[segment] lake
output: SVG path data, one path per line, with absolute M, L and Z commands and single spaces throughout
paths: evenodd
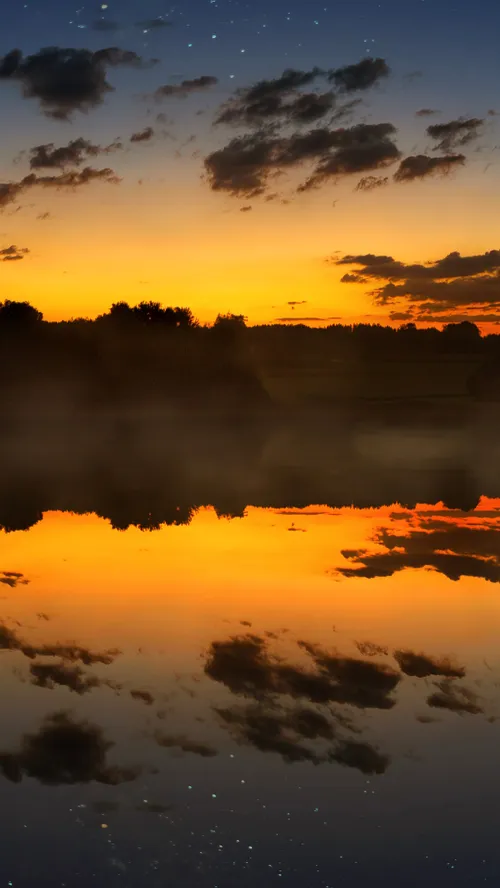
M 1 830 L 0 884 L 16 886 L 184 886 L 204 888 L 271 886 L 428 886 L 499 884 L 498 806 L 500 573 L 500 499 L 481 494 L 471 507 L 423 499 L 409 506 L 390 497 L 384 505 L 335 507 L 324 504 L 248 506 L 235 518 L 208 505 L 196 506 L 180 522 L 118 530 L 104 513 L 46 510 L 1 531 L 0 676 L 3 706 L 0 734 Z

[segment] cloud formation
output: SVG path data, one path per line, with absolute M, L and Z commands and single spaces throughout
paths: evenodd
M 401 162 L 398 169 L 394 175 L 394 180 L 398 183 L 405 183 L 438 175 L 444 176 L 449 174 L 454 169 L 465 164 L 466 159 L 463 154 L 451 154 L 440 157 L 430 157 L 426 155 L 420 154 L 404 158 Z
M 36 146 L 29 151 L 30 157 L 29 161 L 31 169 L 46 169 L 54 168 L 65 169 L 72 166 L 79 166 L 90 157 L 95 157 L 101 154 L 108 154 L 118 150 L 122 147 L 120 142 L 116 141 L 105 147 L 100 146 L 80 137 L 71 141 L 66 146 L 55 147 L 54 143 L 48 143 Z
M 457 251 L 448 254 L 442 258 L 428 263 L 403 263 L 390 256 L 379 256 L 371 254 L 347 255 L 339 259 L 332 259 L 333 263 L 340 266 L 348 265 L 359 266 L 359 271 L 345 274 L 341 280 L 345 283 L 360 283 L 372 280 L 386 283 L 371 292 L 376 304 L 383 305 L 403 302 L 416 312 L 410 316 L 415 320 L 420 319 L 438 318 L 440 313 L 452 313 L 449 318 L 458 317 L 465 321 L 472 314 L 479 318 L 488 317 L 487 311 L 500 307 L 500 250 L 493 249 L 482 254 L 463 256 Z M 456 315 L 456 309 L 462 309 L 462 315 Z M 448 317 L 440 317 L 441 322 Z
M 433 149 L 437 151 L 442 151 L 449 154 L 477 139 L 484 124 L 484 120 L 479 118 L 460 118 L 441 124 L 430 125 L 427 129 L 427 134 L 438 143 Z
M 462 678 L 466 675 L 464 667 L 454 665 L 448 658 L 435 658 L 423 653 L 419 653 L 409 650 L 398 650 L 394 652 L 394 657 L 402 672 L 409 676 L 423 678 L 434 676 L 443 676 L 449 678 Z
M 358 183 L 355 190 L 358 191 L 369 192 L 388 185 L 389 181 L 388 177 L 365 176 Z
M 144 129 L 136 132 L 131 135 L 129 141 L 132 143 L 137 143 L 149 141 L 154 137 L 154 130 L 150 125 Z
M 14 245 L 10 245 L 10 246 L 0 249 L 0 260 L 4 262 L 9 261 L 18 261 L 24 259 L 25 255 L 30 252 L 28 248 L 19 248 Z M 7 582 L 6 577 L 0 577 L 0 583 L 6 583 L 9 585 L 13 585 L 12 581 Z
M 117 184 L 122 181 L 111 168 L 96 169 L 91 167 L 86 167 L 81 170 L 70 170 L 57 175 L 38 176 L 34 172 L 28 175 L 18 182 L 0 184 L 0 210 L 13 203 L 28 190 L 38 187 L 60 189 L 74 189 L 86 186 L 98 181 L 106 182 L 112 184 Z
M 496 583 L 500 582 L 500 556 L 498 550 L 499 525 L 497 519 L 486 520 L 483 524 L 473 524 L 455 523 L 451 520 L 422 517 L 410 523 L 404 533 L 394 532 L 387 528 L 378 529 L 372 541 L 385 550 L 380 552 L 370 552 L 365 549 L 343 550 L 342 554 L 353 566 L 336 568 L 336 573 L 346 577 L 363 577 L 368 579 L 391 576 L 405 569 L 432 569 L 441 573 L 451 580 L 456 581 L 465 576 L 480 578 Z M 422 662 L 417 666 L 416 654 L 409 657 L 409 652 L 399 652 L 400 660 L 410 669 L 424 668 Z M 447 665 L 441 661 L 441 669 Z M 438 674 L 450 675 L 449 671 Z M 455 669 L 448 663 L 448 669 Z
M 14 588 L 19 585 L 27 585 L 30 581 L 21 572 L 8 570 L 0 571 L 0 583 L 8 586 Z M 10 250 L 17 250 L 17 247 L 12 246 L 6 249 Z
M 114 47 L 107 48 L 94 52 L 84 49 L 49 47 L 29 56 L 24 56 L 20 50 L 13 50 L 0 60 L 0 80 L 15 80 L 21 84 L 23 97 L 37 99 L 44 114 L 56 120 L 69 120 L 76 111 L 87 112 L 101 104 L 107 95 L 114 90 L 107 80 L 107 68 L 122 66 L 141 68 L 147 65 L 140 56 L 133 52 Z
M 115 649 L 100 652 L 91 650 L 76 644 L 58 643 L 43 643 L 37 644 L 28 642 L 21 637 L 19 633 L 4 624 L 0 624 L 0 651 L 18 651 L 29 659 L 33 659 L 38 656 L 43 657 L 58 657 L 66 661 L 73 663 L 80 661 L 86 666 L 97 664 L 110 665 L 121 652 Z
M 207 90 L 215 85 L 219 82 L 217 77 L 208 75 L 203 75 L 197 78 L 184 80 L 179 84 L 170 85 L 170 84 L 158 87 L 154 93 L 154 97 L 159 100 L 166 98 L 185 98 L 193 93 Z
M 0 773 L 11 782 L 20 783 L 25 776 L 36 780 L 43 784 L 53 786 L 97 782 L 109 785 L 116 785 L 134 780 L 139 774 L 139 769 L 110 766 L 107 761 L 108 752 L 116 744 L 105 739 L 101 729 L 97 726 L 85 721 L 78 722 L 65 712 L 58 712 L 47 717 L 37 733 L 24 735 L 18 752 L 0 752 Z
M 388 76 L 389 69 L 384 59 L 364 59 L 360 63 L 342 68 L 326 71 L 316 67 L 308 71 L 286 69 L 280 77 L 260 81 L 250 87 L 239 89 L 231 99 L 222 106 L 215 120 L 216 124 L 246 125 L 260 129 L 264 125 L 280 123 L 297 125 L 310 124 L 329 116 L 330 121 L 348 115 L 360 101 L 355 99 L 338 106 L 342 94 L 366 90 L 382 78 Z M 300 92 L 303 87 L 312 85 L 319 78 L 335 86 L 324 92 Z
M 299 169 L 306 163 L 312 164 L 312 172 L 297 190 L 303 191 L 316 187 L 330 179 L 359 172 L 381 168 L 389 165 L 399 158 L 400 153 L 393 139 L 396 130 L 391 123 L 362 124 L 340 129 L 317 128 L 304 133 L 295 133 L 290 136 L 277 136 L 261 131 L 233 139 L 225 147 L 210 154 L 204 162 L 211 188 L 216 191 L 225 191 L 232 195 L 242 197 L 255 197 L 266 193 L 271 180 L 286 171 Z
M 427 698 L 427 704 L 433 708 L 445 709 L 460 714 L 481 714 L 485 711 L 479 703 L 478 695 L 469 689 L 445 679 L 435 685 L 439 689 Z
M 358 63 L 333 70 L 329 72 L 328 79 L 332 82 L 341 90 L 347 92 L 362 91 L 370 88 L 390 75 L 390 68 L 384 59 L 380 58 L 365 58 Z
M 30 667 L 30 673 L 32 677 L 31 683 L 36 686 L 47 689 L 53 689 L 57 686 L 63 686 L 76 693 L 81 695 L 101 686 L 104 682 L 95 676 L 88 676 L 83 669 L 77 665 L 65 663 L 63 660 L 57 663 L 51 663 L 35 662 Z

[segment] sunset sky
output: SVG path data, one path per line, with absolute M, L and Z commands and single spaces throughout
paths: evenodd
M 155 0 L 111 0 L 79 6 L 60 0 L 32 0 L 9 9 L 0 44 L 0 105 L 3 120 L 0 159 L 0 299 L 30 300 L 49 320 L 98 315 L 116 301 L 158 300 L 166 305 L 188 305 L 202 322 L 211 322 L 218 312 L 244 313 L 252 323 L 307 319 L 307 323 L 416 320 L 425 323 L 469 318 L 490 325 L 500 310 L 500 104 L 499 5 L 493 0 L 336 0 L 241 0 L 186 0 L 168 7 Z

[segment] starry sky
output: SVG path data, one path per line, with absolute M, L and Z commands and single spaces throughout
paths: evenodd
M 0 38 L 0 107 L 3 121 L 0 154 L 0 299 L 27 299 L 51 319 L 98 315 L 116 301 L 158 300 L 164 304 L 189 306 L 202 322 L 211 322 L 219 312 L 243 313 L 250 323 L 299 322 L 321 325 L 334 322 L 441 323 L 470 319 L 489 331 L 500 314 L 500 248 L 498 202 L 500 190 L 500 7 L 495 0 L 266 0 L 186 0 L 170 7 L 155 0 L 117 0 L 79 5 L 63 0 L 31 0 L 12 5 Z

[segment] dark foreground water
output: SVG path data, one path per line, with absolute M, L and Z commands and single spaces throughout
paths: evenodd
M 493 462 L 446 470 L 446 453 L 428 435 L 411 441 L 412 460 L 420 453 L 418 468 L 404 461 L 408 440 L 383 439 L 377 471 L 346 473 L 338 462 L 322 476 L 312 459 L 304 476 L 295 463 L 282 469 L 268 454 L 267 499 L 261 477 L 252 505 L 238 509 L 243 473 L 228 466 L 221 498 L 231 505 L 186 504 L 173 492 L 162 510 L 157 484 L 141 482 L 135 465 L 131 487 L 94 472 L 87 514 L 55 510 L 46 485 L 40 494 L 40 479 L 20 485 L 6 469 L 2 476 L 0 587 L 0 679 L 2 710 L 0 729 L 0 886 L 101 886 L 215 888 L 404 886 L 408 888 L 499 884 L 500 602 L 500 499 L 495 498 Z M 79 502 L 89 488 L 80 479 L 67 498 Z M 367 437 L 362 447 L 376 455 L 378 442 Z

